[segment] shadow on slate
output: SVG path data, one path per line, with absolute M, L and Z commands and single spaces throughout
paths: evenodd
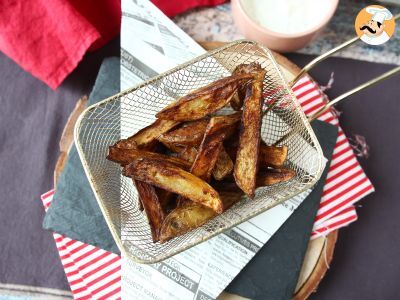
M 329 161 L 326 166 L 323 175 L 311 193 L 295 211 L 292 215 L 273 236 L 264 247 L 263 246 L 252 260 L 239 274 L 226 289 L 227 292 L 236 294 L 253 299 L 271 299 L 276 300 L 287 299 L 291 299 L 295 289 L 304 257 L 308 244 L 314 221 L 319 205 L 323 187 L 327 174 L 328 168 L 336 141 L 337 137 L 337 127 L 317 120 L 311 124 L 323 150 L 324 155 Z
M 73 145 L 70 151 L 67 162 L 58 182 L 52 203 L 44 219 L 43 227 L 66 236 L 98 247 L 119 254 L 119 250 L 114 241 L 99 207 L 86 176 L 75 146 Z M 93 89 L 89 97 L 88 104 L 90 105 L 100 101 L 119 92 L 120 88 L 120 75 L 119 58 L 113 57 L 104 60 L 101 67 Z
M 318 206 L 327 170 L 325 169 L 321 179 L 307 199 L 298 208 L 289 219 L 260 251 L 227 288 L 226 291 L 254 299 L 290 299 L 295 288 Z M 43 227 L 72 238 L 118 254 L 119 251 L 111 235 L 90 186 L 85 174 L 75 147 L 73 145 L 57 186 L 53 201 L 45 217 Z M 89 99 L 89 104 L 93 104 L 101 100 L 119 92 L 120 87 L 119 58 L 109 58 L 104 60 Z M 337 137 L 337 127 L 318 121 L 314 121 L 312 125 L 323 149 L 325 157 L 330 160 Z

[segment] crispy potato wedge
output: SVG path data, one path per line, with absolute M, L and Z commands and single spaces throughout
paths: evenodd
M 153 123 L 137 132 L 137 133 L 126 139 L 122 139 L 114 145 L 118 148 L 130 149 L 135 148 L 146 148 L 152 145 L 159 136 L 177 126 L 179 122 L 167 120 L 162 120 L 158 119 Z
M 162 189 L 156 187 L 156 192 L 161 206 L 163 211 L 165 214 L 166 215 L 176 207 L 176 199 L 177 195 L 169 191 Z
M 190 172 L 194 175 L 207 182 L 209 181 L 213 170 L 219 156 L 223 141 L 226 135 L 227 130 L 240 121 L 240 113 L 236 113 L 230 115 L 218 116 L 211 118 L 204 134 L 204 136 L 196 156 L 193 162 Z M 187 201 L 183 197 L 178 197 L 177 206 L 179 207 Z
M 218 116 L 220 126 L 223 126 L 224 130 L 225 138 L 232 136 L 237 130 L 238 125 L 240 120 L 241 112 L 238 112 L 233 114 L 227 115 L 222 115 Z M 183 141 L 175 143 L 176 142 L 168 142 L 165 140 L 163 140 L 162 144 L 172 151 L 184 155 L 189 154 L 188 151 L 191 151 L 189 145 L 196 149 L 198 149 L 202 141 L 196 138 L 190 142 L 185 142 Z M 204 131 L 203 133 L 202 139 L 204 136 Z
M 160 231 L 160 242 L 163 243 L 171 239 L 184 234 L 201 226 L 217 215 L 213 210 L 197 203 L 187 201 L 181 206 L 176 208 L 166 217 Z M 223 190 L 220 195 L 225 210 L 227 209 L 240 200 L 242 193 L 223 192 Z
M 223 146 L 222 146 L 218 157 L 213 170 L 212 171 L 213 177 L 217 180 L 222 180 L 232 173 L 234 165 L 233 161 L 228 154 Z M 187 161 L 193 163 L 197 155 L 198 151 L 193 147 L 187 147 L 178 154 L 178 157 Z
M 139 197 L 147 216 L 151 231 L 153 242 L 157 242 L 159 239 L 159 235 L 161 227 L 166 215 L 165 214 L 160 203 L 159 198 L 156 192 L 155 187 L 147 183 L 136 180 L 133 181 L 137 189 Z
M 186 201 L 186 202 L 172 211 L 166 218 L 161 228 L 160 233 L 160 242 L 162 243 L 167 241 L 173 238 L 188 232 L 202 225 L 217 215 L 215 211 L 205 206 Z
M 274 185 L 275 184 L 288 181 L 296 176 L 296 172 L 293 170 L 285 168 L 281 168 L 283 169 L 269 169 L 266 171 L 260 172 L 257 176 L 257 185 L 258 187 Z
M 111 161 L 116 162 L 124 166 L 132 162 L 136 159 L 141 158 L 149 158 L 163 160 L 172 163 L 181 168 L 188 170 L 191 168 L 191 163 L 185 160 L 181 159 L 177 157 L 170 156 L 163 154 L 143 150 L 133 149 L 126 149 L 118 148 L 114 146 L 110 146 L 108 154 L 107 159 Z
M 254 198 L 256 185 L 256 176 L 258 168 L 258 161 L 260 138 L 261 133 L 260 133 L 262 118 L 262 97 L 263 81 L 266 73 L 263 69 L 255 76 L 253 81 L 247 90 L 242 116 L 239 143 L 234 170 L 234 177 L 238 185 L 250 198 Z
M 211 176 L 211 175 L 220 153 L 222 147 L 222 143 L 226 136 L 227 131 L 240 121 L 241 113 L 233 113 L 235 114 L 220 116 L 212 117 L 209 122 L 195 160 L 191 168 L 191 173 L 208 182 Z
M 185 146 L 180 145 L 173 143 L 163 142 L 162 145 L 163 145 L 172 152 L 178 153 L 182 152 L 185 148 Z
M 251 79 L 253 75 L 247 74 L 240 75 L 233 75 L 216 81 L 202 88 L 192 92 L 185 96 L 179 99 L 156 114 L 156 117 L 160 119 L 178 121 L 188 121 L 200 119 L 216 111 L 229 103 L 237 89 L 238 85 Z
M 207 183 L 203 180 L 192 174 L 183 170 L 172 163 L 160 160 L 148 158 L 141 158 L 135 160 L 124 168 L 123 173 L 124 175 L 156 186 L 160 188 L 177 194 L 211 208 L 217 213 L 221 213 L 223 208 L 221 200 L 217 192 Z
M 232 160 L 228 154 L 223 146 L 222 146 L 217 160 L 213 170 L 212 171 L 213 177 L 217 180 L 222 180 L 226 177 L 231 174 L 233 170 L 234 164 Z
M 288 150 L 288 146 L 270 146 L 266 144 L 260 139 L 259 154 L 259 169 L 265 169 L 269 167 L 275 168 L 279 168 L 283 165 L 287 158 Z M 229 140 L 224 143 L 225 149 L 231 158 L 231 159 L 235 161 L 238 147 L 237 137 L 234 134 Z
M 230 104 L 233 109 L 237 111 L 241 110 L 246 94 L 247 86 L 249 83 L 245 84 L 240 85 L 232 98 Z M 261 66 L 259 64 L 255 63 L 251 63 L 249 64 L 242 64 L 236 67 L 232 74 L 234 75 L 251 74 L 255 74 L 261 70 Z
M 180 127 L 176 129 L 169 132 L 163 134 L 158 137 L 158 140 L 164 144 L 171 145 L 198 146 L 201 142 L 203 138 L 206 129 L 210 119 L 202 119 L 200 120 L 194 121 L 184 124 Z
M 184 160 L 189 162 L 191 165 L 194 162 L 198 153 L 197 149 L 193 147 L 185 147 L 180 153 L 179 151 L 178 157 Z
M 206 181 L 209 181 L 214 167 L 218 158 L 220 151 L 222 147 L 222 143 L 224 136 L 222 133 L 209 136 L 205 135 L 205 138 L 202 143 L 199 149 L 196 157 L 194 161 L 191 169 L 191 173 L 200 178 Z
M 262 168 L 272 167 L 277 168 L 281 167 L 284 163 L 287 157 L 288 150 L 288 146 L 280 146 L 282 147 L 274 146 L 269 146 L 262 142 L 260 145 L 259 154 L 259 167 Z
M 239 91 L 240 87 L 239 88 L 234 94 L 231 99 L 230 104 L 233 109 L 237 111 L 240 111 L 243 105 L 244 98 L 243 94 Z

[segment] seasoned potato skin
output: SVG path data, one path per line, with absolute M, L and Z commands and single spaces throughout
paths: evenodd
M 222 143 L 226 136 L 227 131 L 238 123 L 242 114 L 238 113 L 229 115 L 223 116 L 218 116 L 211 118 L 206 130 L 202 141 L 200 146 L 196 157 L 194 161 L 191 169 L 191 173 L 206 181 L 209 181 L 210 177 L 218 158 L 223 145 Z
M 180 206 L 176 208 L 168 215 L 164 221 L 160 231 L 160 242 L 163 243 L 173 238 L 184 234 L 201 226 L 217 215 L 213 210 L 200 204 L 186 201 Z M 227 209 L 240 200 L 242 195 L 241 193 L 233 192 L 220 191 L 220 196 L 225 210 Z
M 240 113 L 235 113 L 230 115 L 218 116 L 211 118 L 204 134 L 204 136 L 192 165 L 190 172 L 199 178 L 207 182 L 209 181 L 213 170 L 219 156 L 223 141 L 229 129 L 239 122 L 240 118 Z M 178 197 L 178 206 L 181 206 L 187 200 L 183 197 Z
M 159 236 L 161 227 L 166 215 L 165 214 L 161 206 L 160 201 L 156 192 L 156 188 L 150 184 L 136 180 L 133 181 L 137 189 L 139 197 L 148 218 L 149 223 L 151 231 L 153 242 L 159 241 Z
M 234 169 L 234 177 L 238 186 L 251 198 L 254 198 L 256 185 L 256 176 L 258 168 L 258 161 L 260 138 L 261 133 L 260 133 L 262 118 L 262 96 L 263 82 L 266 72 L 262 69 L 255 77 L 250 86 L 248 86 L 244 103 L 243 111 L 240 130 L 239 145 L 236 156 L 236 161 Z
M 171 163 L 186 170 L 190 170 L 192 164 L 187 161 L 177 157 L 170 156 L 163 154 L 149 151 L 134 149 L 120 149 L 110 145 L 108 154 L 107 159 L 111 161 L 116 162 L 124 166 L 132 162 L 136 159 L 141 158 L 149 158 L 163 160 Z
M 202 119 L 200 120 L 194 121 L 187 123 L 176 129 L 166 133 L 160 135 L 157 139 L 164 144 L 168 145 L 173 144 L 183 146 L 192 146 L 196 147 L 200 144 L 203 138 L 206 129 L 210 119 Z
M 123 174 L 137 180 L 145 182 L 166 190 L 177 194 L 211 208 L 217 213 L 221 213 L 223 208 L 221 200 L 217 192 L 208 183 L 194 175 L 180 168 L 169 162 L 155 159 L 145 158 L 141 158 L 136 160 L 124 167 Z
M 217 160 L 215 165 L 212 171 L 213 177 L 217 180 L 222 180 L 231 174 L 233 170 L 234 164 L 232 160 L 228 154 L 223 146 L 222 146 Z
M 247 87 L 249 83 L 239 86 L 238 88 L 231 100 L 230 104 L 233 109 L 237 111 L 241 110 L 246 94 Z M 255 63 L 250 63 L 252 64 L 243 64 L 236 67 L 232 74 L 234 75 L 251 74 L 256 74 L 261 70 L 261 66 L 259 64 Z
M 261 187 L 264 186 L 270 186 L 278 183 L 285 182 L 290 180 L 296 176 L 296 172 L 293 170 L 285 168 L 280 168 L 282 169 L 269 169 L 265 171 L 260 172 L 257 177 L 257 186 Z
M 268 167 L 280 168 L 284 163 L 287 157 L 288 151 L 288 147 L 286 146 L 269 146 L 262 142 L 260 145 L 259 156 L 259 167 L 263 169 L 267 168 Z
M 243 74 L 241 75 L 234 75 L 218 80 L 179 99 L 156 114 L 157 118 L 165 120 L 182 121 L 190 121 L 200 119 L 220 109 L 230 102 L 238 87 L 238 85 L 251 79 L 253 75 L 247 74 Z
M 135 148 L 146 148 L 150 147 L 155 143 L 157 138 L 162 134 L 168 131 L 177 126 L 179 122 L 168 120 L 162 120 L 158 119 L 153 123 L 137 132 L 137 133 L 126 139 L 122 139 L 114 145 L 118 148 L 130 149 Z

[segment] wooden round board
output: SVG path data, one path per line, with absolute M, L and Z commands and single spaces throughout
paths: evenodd
M 312 292 L 316 291 L 318 285 L 324 276 L 332 260 L 335 245 L 338 235 L 338 231 L 334 231 L 325 238 L 321 237 L 313 240 L 309 242 L 308 248 L 306 253 L 293 299 L 299 300 L 302 299 L 307 299 Z M 87 97 L 83 96 L 77 103 L 69 118 L 65 127 L 59 144 L 60 148 L 60 155 L 54 171 L 54 185 L 55 187 L 58 179 L 64 167 L 69 150 L 73 143 L 73 136 L 74 126 L 79 116 L 87 106 Z M 276 60 L 287 79 L 290 80 L 300 71 L 300 68 L 283 56 L 277 53 L 273 53 Z M 225 43 L 219 42 L 199 42 L 205 49 L 210 50 L 221 46 Z M 223 300 L 237 300 L 246 298 L 224 292 L 217 298 Z

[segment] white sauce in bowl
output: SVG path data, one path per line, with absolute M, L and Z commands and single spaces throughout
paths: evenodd
M 330 0 L 240 0 L 241 3 L 244 10 L 249 17 L 261 26 L 275 32 L 287 34 L 293 34 L 302 32 L 313 29 L 318 24 L 322 23 L 327 17 L 330 7 Z

